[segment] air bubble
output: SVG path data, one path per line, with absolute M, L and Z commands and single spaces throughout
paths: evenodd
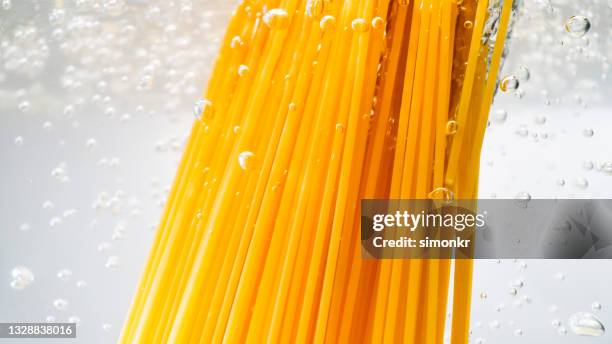
M 306 13 L 309 17 L 314 18 L 319 18 L 322 14 L 324 10 L 324 1 L 322 0 L 308 0 L 306 4 Z
M 34 275 L 30 269 L 24 266 L 15 266 L 11 271 L 12 280 L 10 285 L 13 289 L 17 290 L 21 290 L 27 287 L 34 282 L 35 278 Z
M 502 92 L 508 92 L 513 91 L 518 89 L 519 85 L 519 81 L 516 76 L 511 75 L 503 78 L 500 83 L 500 88 Z
M 590 313 L 586 312 L 579 312 L 572 315 L 569 320 L 569 324 L 572 331 L 573 332 L 578 335 L 595 337 L 602 336 L 605 332 L 605 327 L 597 317 Z
M 276 8 L 268 10 L 263 16 L 263 22 L 271 29 L 275 30 L 279 30 L 287 28 L 289 23 L 289 17 L 287 12 L 283 9 Z
M 238 75 L 242 77 L 242 76 L 246 75 L 249 71 L 249 67 L 243 64 L 238 67 Z
M 428 198 L 434 200 L 450 201 L 454 200 L 454 193 L 449 189 L 445 187 L 440 187 L 433 190 L 428 194 Z
M 59 271 L 58 270 L 57 275 L 58 279 L 66 281 L 69 280 L 72 275 L 72 272 L 68 269 L 63 269 Z
M 205 120 L 212 119 L 214 116 L 214 110 L 213 105 L 211 101 L 207 99 L 199 99 L 195 104 L 193 110 L 193 112 L 196 118 L 201 120 Z
M 501 109 L 494 112 L 493 117 L 494 121 L 495 121 L 499 123 L 504 123 L 507 119 L 508 115 L 507 111 Z
M 446 127 L 446 135 L 453 135 L 457 132 L 458 128 L 458 124 L 457 123 L 455 120 L 451 120 L 447 122 Z
M 591 26 L 590 21 L 586 17 L 582 16 L 572 16 L 566 20 L 564 27 L 565 27 L 565 31 L 576 37 L 581 37 L 585 35 L 589 30 Z
M 376 30 L 382 30 L 385 28 L 386 24 L 384 19 L 378 16 L 373 18 L 371 23 L 372 27 Z
M 369 27 L 365 19 L 361 18 L 355 18 L 351 23 L 351 27 L 353 31 L 360 33 L 367 32 L 369 28 Z
M 110 256 L 107 260 L 105 264 L 105 267 L 111 270 L 115 270 L 119 265 L 120 262 L 119 257 L 115 256 Z
M 251 170 L 255 168 L 255 154 L 252 152 L 248 151 L 244 151 L 239 154 L 238 159 L 239 165 L 241 169 L 247 171 L 247 170 Z
M 602 307 L 601 303 L 597 302 L 593 302 L 591 305 L 591 309 L 595 312 L 601 311 Z
M 326 31 L 332 30 L 334 28 L 335 24 L 335 17 L 334 17 L 330 15 L 327 15 L 322 17 L 319 23 L 321 30 Z
M 64 299 L 60 298 L 53 301 L 53 305 L 56 309 L 61 311 L 66 310 L 68 306 L 68 302 Z
M 594 135 L 594 130 L 590 128 L 587 128 L 582 131 L 584 132 L 582 132 L 585 137 L 593 137 Z

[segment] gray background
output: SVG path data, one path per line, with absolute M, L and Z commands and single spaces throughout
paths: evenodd
M 154 229 L 192 121 L 191 107 L 205 84 L 227 19 L 236 1 L 210 0 L 201 1 L 81 0 L 51 1 L 13 0 L 10 10 L 0 6 L 0 251 L 0 321 L 43 321 L 50 315 L 60 322 L 77 315 L 80 319 L 78 343 L 110 343 L 116 340 L 152 239 Z M 516 24 L 509 55 L 501 75 L 514 75 L 524 64 L 530 71 L 530 81 L 521 81 L 522 99 L 511 93 L 497 94 L 483 150 L 480 197 L 514 198 L 526 192 L 534 198 L 612 198 L 612 176 L 597 167 L 612 160 L 611 83 L 607 74 L 612 53 L 610 1 L 554 1 L 526 0 L 523 14 Z M 612 327 L 612 263 L 605 261 L 476 261 L 473 295 L 472 342 L 501 343 L 611 343 L 610 333 L 598 338 L 578 337 L 570 331 L 566 321 L 573 312 L 590 310 L 591 303 L 598 300 L 604 307 L 595 315 Z M 571 37 L 562 27 L 566 18 L 572 15 L 587 15 L 593 26 L 584 39 Z M 33 283 L 21 291 L 10 288 L 12 268 L 19 265 L 28 267 L 36 277 Z M 569 331 L 561 336 L 550 321 L 558 318 Z M 60 297 L 68 301 L 67 310 L 56 310 L 52 302 Z M 517 279 L 525 281 L 515 297 L 507 293 Z M 119 265 L 113 269 L 106 267 L 109 257 L 118 257 Z M 64 268 L 73 273 L 66 281 L 56 276 Z M 498 109 L 509 113 L 505 122 L 496 121 Z M 587 127 L 595 130 L 592 138 L 582 134 Z M 593 162 L 594 169 L 584 169 L 585 161 Z M 526 130 L 530 133 L 526 137 L 516 134 Z M 565 186 L 557 185 L 560 178 L 565 180 Z M 100 244 L 111 249 L 100 252 Z M 500 328 L 490 329 L 495 320 Z M 53 11 L 54 5 L 66 11 Z

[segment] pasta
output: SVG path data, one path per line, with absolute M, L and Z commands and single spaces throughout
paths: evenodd
M 195 122 L 142 277 L 119 342 L 235 343 L 242 342 L 373 342 L 442 343 L 447 309 L 452 306 L 452 343 L 467 343 L 473 262 L 466 260 L 362 260 L 359 234 L 361 198 L 454 198 L 471 199 L 476 198 L 480 149 L 495 88 L 513 2 L 505 0 L 497 24 L 497 39 L 492 46 L 481 41 L 489 9 L 487 0 L 396 0 L 244 0 L 234 12 L 204 97 L 197 105 Z M 453 270 L 453 306 L 446 305 Z

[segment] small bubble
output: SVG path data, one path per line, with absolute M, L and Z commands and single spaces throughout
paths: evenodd
M 194 115 L 197 119 L 204 120 L 212 119 L 214 116 L 214 110 L 213 105 L 211 101 L 207 99 L 199 99 L 195 104 L 193 110 Z
M 105 323 L 101 325 L 103 326 L 102 327 L 103 331 L 108 332 L 112 329 L 112 326 L 110 324 L 106 323 Z
M 538 115 L 534 117 L 534 122 L 537 124 L 542 125 L 546 123 L 547 118 L 543 115 Z
M 326 31 L 332 30 L 334 28 L 335 24 L 335 17 L 334 17 L 330 15 L 327 15 L 322 17 L 319 23 L 321 30 Z
M 601 311 L 602 307 L 601 303 L 597 302 L 593 302 L 591 305 L 591 309 L 595 312 Z
M 522 125 L 517 128 L 515 132 L 519 137 L 527 137 L 529 134 L 529 132 L 526 126 L 524 125 Z
M 588 186 L 589 185 L 588 180 L 587 180 L 584 178 L 577 178 L 575 182 L 575 186 L 578 188 L 582 189 L 586 189 Z
M 517 295 L 517 289 L 513 287 L 514 288 L 510 288 L 508 292 L 510 295 L 515 296 Z
M 21 112 L 28 112 L 30 108 L 31 107 L 29 102 L 27 101 L 23 101 L 19 103 L 18 108 Z
M 567 329 L 563 326 L 562 326 L 558 328 L 558 333 L 561 335 L 566 335 L 567 333 Z
M 68 318 L 68 322 L 76 324 L 78 326 L 80 325 L 81 321 L 81 320 L 78 316 L 74 315 Z
M 87 285 L 86 281 L 82 280 L 80 280 L 76 282 L 76 287 L 79 288 L 85 288 Z
M 485 299 L 487 298 L 487 294 L 485 292 L 481 292 L 480 294 L 480 298 L 484 300 Z
M 351 23 L 351 27 L 353 31 L 361 33 L 366 32 L 368 31 L 369 27 L 367 24 L 366 20 L 362 18 L 355 18 Z
M 501 109 L 494 112 L 493 117 L 494 120 L 499 123 L 504 123 L 507 119 L 508 115 L 507 111 Z
M 466 20 L 463 24 L 464 28 L 469 29 L 467 30 L 472 29 L 473 25 L 473 22 L 469 20 Z
M 308 17 L 315 18 L 319 18 L 322 14 L 324 10 L 324 1 L 322 0 L 308 0 L 306 4 L 306 13 Z
M 20 146 L 22 146 L 24 142 L 24 140 L 22 136 L 17 136 L 14 140 L 15 145 Z
M 529 69 L 525 66 L 520 66 L 518 71 L 517 74 L 519 80 L 522 81 L 528 81 L 530 78 L 530 73 Z
M 68 269 L 63 269 L 57 272 L 57 277 L 61 280 L 67 281 L 72 276 L 72 272 Z
M 247 171 L 247 170 L 251 170 L 255 168 L 255 154 L 252 152 L 248 151 L 244 151 L 239 154 L 238 159 L 239 165 L 241 169 Z
M 572 331 L 573 332 L 578 335 L 595 337 L 602 336 L 605 332 L 605 327 L 598 318 L 594 315 L 590 313 L 584 312 L 579 312 L 572 315 L 569 320 L 569 324 Z
M 85 144 L 86 148 L 91 149 L 96 146 L 97 142 L 95 138 L 91 138 L 87 139 Z
M 67 309 L 68 305 L 68 303 L 65 299 L 59 298 L 53 301 L 53 306 L 57 309 L 62 311 Z
M 277 30 L 285 29 L 289 24 L 289 17 L 287 12 L 283 9 L 276 8 L 268 10 L 263 16 L 263 21 L 270 29 Z
M 297 107 L 297 106 L 294 102 L 290 102 L 292 103 L 289 103 L 288 108 L 289 111 L 296 111 Z
M 119 262 L 119 257 L 115 256 L 109 256 L 105 264 L 105 267 L 111 270 L 115 270 L 119 265 L 120 261 Z
M 446 125 L 446 135 L 453 135 L 457 132 L 458 128 L 458 123 L 454 120 L 449 120 Z
M 515 76 L 511 75 L 503 78 L 500 83 L 500 88 L 502 92 L 507 92 L 516 90 L 519 86 L 519 81 Z
M 520 329 L 516 329 L 514 332 L 515 335 L 518 336 L 522 336 L 523 334 L 523 330 L 519 328 Z
M 577 37 L 581 37 L 585 35 L 590 29 L 591 25 L 590 21 L 584 16 L 572 16 L 566 20 L 564 27 L 566 32 L 570 33 L 573 36 Z
M 586 137 L 593 137 L 594 135 L 594 130 L 590 128 L 587 128 L 583 130 L 583 135 Z
M 15 266 L 11 271 L 12 280 L 11 283 L 11 287 L 16 290 L 21 290 L 27 287 L 34 282 L 35 278 L 34 275 L 30 269 L 24 266 Z
M 593 169 L 594 167 L 594 163 L 591 161 L 584 161 L 582 165 L 583 169 L 588 171 Z
M 385 28 L 386 24 L 384 19 L 378 16 L 373 18 L 371 23 L 372 27 L 376 30 L 382 30 Z
M 453 191 L 448 188 L 444 187 L 440 187 L 433 190 L 428 194 L 428 198 L 434 200 L 450 201 L 454 200 L 454 195 Z
M 551 323 L 554 327 L 558 327 L 561 326 L 561 321 L 558 319 L 553 319 L 552 321 L 551 319 Z
M 242 76 L 246 75 L 249 71 L 249 67 L 243 64 L 238 67 L 238 75 L 242 77 Z
M 556 184 L 559 186 L 563 186 L 567 183 L 566 182 L 563 178 L 559 178 L 558 180 L 557 178 Z
M 2 1 L 1 5 L 2 9 L 6 10 L 10 10 L 12 6 L 11 0 L 2 0 Z

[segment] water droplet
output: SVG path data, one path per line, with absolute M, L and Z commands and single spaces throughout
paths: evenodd
M 592 170 L 594 167 L 594 163 L 591 161 L 587 161 L 589 160 L 585 161 L 584 161 L 582 165 L 583 169 L 587 170 Z
M 501 81 L 500 86 L 501 91 L 506 92 L 514 91 L 514 90 L 518 89 L 519 85 L 519 80 L 514 76 L 512 75 L 504 77 Z
M 355 18 L 351 23 L 351 27 L 354 32 L 363 33 L 363 32 L 367 32 L 369 28 L 365 19 L 361 18 Z
M 561 335 L 566 335 L 567 333 L 567 329 L 563 326 L 562 326 L 558 328 L 558 333 Z
M 294 102 L 290 102 L 292 103 L 289 103 L 288 108 L 289 111 L 296 111 L 297 107 L 297 106 Z
M 252 152 L 248 151 L 244 151 L 239 154 L 238 158 L 239 166 L 245 171 L 254 169 L 255 167 L 255 154 Z
M 149 74 L 144 74 L 140 79 L 138 84 L 138 88 L 141 90 L 148 90 L 152 89 L 154 84 L 154 80 L 153 76 Z
M 2 0 L 1 7 L 5 10 L 10 10 L 12 6 L 11 0 Z
M 23 223 L 19 226 L 19 230 L 26 232 L 30 230 L 31 227 L 29 223 Z
M 308 0 L 306 4 L 306 13 L 309 17 L 314 18 L 319 18 L 322 14 L 324 10 L 324 1 L 322 0 Z
M 384 19 L 378 16 L 373 18 L 371 23 L 372 27 L 376 30 L 382 30 L 385 28 L 386 24 Z
M 276 8 L 268 10 L 263 16 L 263 21 L 270 29 L 277 30 L 285 29 L 289 24 L 289 17 L 287 12 L 283 9 Z
M 523 332 L 522 329 L 519 328 L 515 330 L 514 333 L 517 336 L 522 336 Z
M 68 301 L 64 300 L 66 299 L 59 298 L 53 301 L 53 306 L 57 309 L 62 311 L 67 309 L 68 305 Z
M 24 140 L 22 136 L 17 136 L 14 140 L 15 145 L 20 146 L 22 146 L 24 142 Z
M 453 135 L 457 132 L 458 128 L 458 123 L 454 120 L 449 120 L 446 125 L 446 134 L 449 135 Z
M 80 280 L 76 282 L 76 287 L 79 288 L 85 288 L 87 285 L 86 281 L 82 280 Z
M 582 16 L 572 16 L 566 20 L 564 27 L 565 27 L 565 31 L 569 33 L 573 36 L 578 37 L 584 36 L 589 30 L 591 26 L 590 21 L 586 17 Z
M 106 323 L 105 323 L 101 325 L 103 326 L 102 327 L 103 331 L 108 332 L 112 329 L 112 326 L 110 324 Z
M 57 272 L 57 277 L 61 280 L 67 281 L 72 276 L 72 272 L 68 269 L 63 269 Z
M 464 28 L 469 29 L 467 30 L 472 29 L 473 25 L 473 22 L 469 20 L 468 20 L 463 23 Z
M 513 282 L 513 286 L 518 288 L 522 288 L 524 285 L 524 284 L 523 280 L 519 279 Z
M 605 332 L 605 327 L 598 318 L 594 315 L 590 313 L 586 312 L 579 312 L 572 315 L 569 320 L 569 324 L 571 329 L 575 334 L 585 336 L 590 336 L 594 337 L 603 335 Z
M 551 319 L 551 323 L 554 327 L 558 327 L 561 326 L 561 321 L 558 319 L 553 319 L 552 321 Z
M 517 289 L 513 287 L 514 288 L 510 288 L 508 292 L 510 295 L 515 296 L 517 295 Z
M 24 266 L 15 266 L 11 271 L 12 280 L 11 283 L 11 287 L 16 290 L 21 290 L 33 283 L 35 278 L 34 275 L 30 269 Z
M 567 183 L 566 182 L 563 178 L 559 178 L 559 180 L 558 178 L 556 182 L 558 184 L 556 185 L 563 186 Z
M 340 133 L 344 133 L 345 129 L 344 130 L 344 125 L 341 123 L 337 123 L 335 127 L 335 130 Z
M 593 137 L 594 135 L 594 130 L 590 128 L 587 128 L 583 130 L 583 135 L 586 137 Z
M 328 31 L 333 29 L 335 25 L 335 17 L 334 17 L 330 15 L 327 15 L 322 17 L 319 23 L 320 27 L 322 31 Z
M 487 294 L 485 292 L 481 292 L 480 294 L 480 298 L 484 300 L 485 299 L 487 298 Z
M 214 110 L 213 105 L 211 101 L 207 99 L 199 99 L 195 104 L 193 110 L 193 112 L 196 118 L 202 120 L 208 120 L 213 118 L 214 116 Z
M 496 122 L 500 123 L 504 123 L 507 119 L 508 115 L 507 111 L 501 109 L 496 111 L 493 114 L 493 118 Z

